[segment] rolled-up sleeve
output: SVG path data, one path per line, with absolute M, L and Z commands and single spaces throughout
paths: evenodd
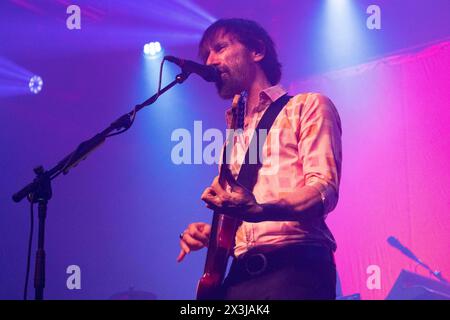
M 339 186 L 341 173 L 342 153 L 342 145 L 341 141 L 342 131 L 339 115 L 331 100 L 324 96 L 319 94 L 310 94 L 301 108 L 300 113 L 300 118 L 299 143 L 298 148 L 303 169 L 305 185 L 316 188 L 321 195 L 324 208 L 324 215 L 326 215 L 336 207 L 339 196 Z

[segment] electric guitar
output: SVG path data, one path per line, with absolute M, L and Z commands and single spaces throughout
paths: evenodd
M 198 283 L 197 290 L 197 300 L 204 300 L 220 299 L 220 288 L 224 279 L 229 257 L 232 253 L 234 245 L 234 240 L 237 229 L 241 221 L 236 219 L 214 211 L 212 220 L 210 237 L 204 271 Z M 232 105 L 232 114 L 231 129 L 243 128 L 245 99 L 245 93 L 234 97 Z M 223 157 L 223 160 L 220 166 L 219 173 L 219 184 L 225 189 L 228 181 L 234 179 L 226 161 L 227 157 Z M 227 149 L 225 144 L 224 150 L 231 150 L 232 145 Z M 229 144 L 234 142 L 227 139 Z

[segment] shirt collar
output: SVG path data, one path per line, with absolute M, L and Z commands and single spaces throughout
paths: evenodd
M 280 85 L 276 85 L 267 88 L 261 91 L 259 95 L 259 101 L 257 106 L 251 110 L 246 111 L 248 116 L 254 113 L 263 111 L 273 102 L 277 100 L 288 92 Z M 231 124 L 231 107 L 226 110 L 226 116 L 227 124 Z
M 258 105 L 253 109 L 255 110 L 249 110 L 248 109 L 247 114 L 252 114 L 256 112 L 260 112 L 264 110 L 272 103 L 277 100 L 282 96 L 286 94 L 288 92 L 280 85 L 276 85 L 265 89 L 260 92 Z

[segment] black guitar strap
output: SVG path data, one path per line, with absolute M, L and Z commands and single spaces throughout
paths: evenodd
M 260 154 L 266 138 L 275 120 L 280 112 L 292 97 L 286 94 L 271 103 L 271 104 L 264 113 L 257 126 L 253 135 L 245 156 L 244 162 L 241 166 L 237 180 L 237 182 L 252 192 L 257 180 L 258 172 L 262 165 Z M 256 146 L 256 163 L 250 163 L 251 146 Z M 260 132 L 265 129 L 268 133 L 260 137 Z M 226 147 L 223 154 L 224 156 L 223 161 L 226 161 Z

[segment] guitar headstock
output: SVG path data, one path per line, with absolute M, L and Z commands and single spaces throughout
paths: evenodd
M 245 111 L 247 101 L 247 97 L 248 95 L 246 91 L 242 91 L 241 94 L 238 94 L 234 96 L 232 103 L 232 116 L 231 129 L 237 130 L 238 129 L 243 129 L 244 125 Z
M 247 97 L 248 95 L 246 91 L 242 91 L 241 94 L 238 94 L 233 97 L 231 111 L 232 116 L 231 120 L 230 129 L 235 130 L 244 129 L 244 124 L 245 112 L 247 101 Z M 227 181 L 231 179 L 234 181 L 234 179 L 226 160 L 230 160 L 230 156 L 226 157 L 224 153 L 222 164 L 219 168 L 219 182 L 224 188 Z M 224 152 L 226 153 L 228 150 L 230 153 L 232 149 L 233 141 L 230 141 L 230 138 L 234 138 L 235 132 L 229 132 L 227 138 L 227 143 Z M 231 146 L 229 145 L 231 142 Z

